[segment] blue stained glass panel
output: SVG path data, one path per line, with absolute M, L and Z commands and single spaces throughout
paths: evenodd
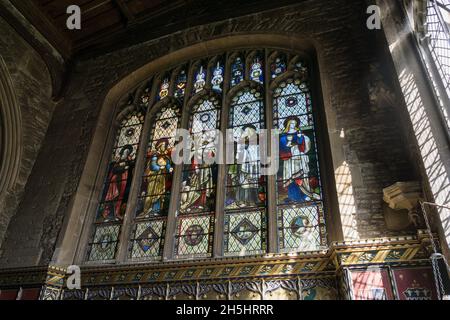
M 174 94 L 176 98 L 180 98 L 184 97 L 187 83 L 187 74 L 185 69 L 181 70 L 177 78 L 176 83 L 175 94 Z
M 271 73 L 272 79 L 274 79 L 285 72 L 287 69 L 286 55 L 280 55 L 276 57 L 274 61 L 271 65 Z
M 244 62 L 241 57 L 237 57 L 234 61 L 231 67 L 231 87 L 233 87 L 237 85 L 244 80 L 244 75 L 245 71 L 244 66 Z

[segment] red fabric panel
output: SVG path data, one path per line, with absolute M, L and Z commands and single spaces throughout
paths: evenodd
M 32 288 L 30 289 L 23 289 L 22 293 L 21 300 L 38 300 L 40 295 L 40 288 Z
M 397 294 L 400 300 L 433 300 L 437 299 L 436 289 L 433 272 L 431 268 L 399 268 L 397 269 L 393 269 L 393 273 L 397 289 Z
M 18 290 L 0 290 L 0 300 L 16 300 L 18 292 Z

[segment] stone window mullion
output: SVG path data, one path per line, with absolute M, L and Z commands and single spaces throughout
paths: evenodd
M 222 108 L 221 112 L 222 114 L 220 128 L 223 136 L 222 147 L 220 154 L 222 162 L 218 167 L 218 173 L 216 191 L 217 189 L 216 200 L 215 219 L 213 257 L 219 257 L 223 256 L 224 222 L 224 206 L 226 194 L 225 186 L 226 172 L 226 141 L 226 130 L 228 122 L 229 108 L 229 101 L 227 98 L 231 75 L 231 66 L 232 62 L 230 58 L 231 54 L 227 53 L 225 58 L 224 82 L 222 96 Z
M 267 248 L 269 252 L 273 253 L 278 252 L 278 236 L 277 234 L 278 230 L 277 226 L 276 189 L 276 176 L 272 175 L 267 176 L 267 224 L 268 228 L 267 233 L 268 238 L 267 239 L 268 244 Z M 265 81 L 264 85 L 265 93 L 266 127 L 268 133 L 267 150 L 271 150 L 271 136 L 270 132 L 273 127 L 273 105 L 272 92 L 270 87 L 271 79 L 271 65 L 268 50 L 265 48 L 264 55 Z

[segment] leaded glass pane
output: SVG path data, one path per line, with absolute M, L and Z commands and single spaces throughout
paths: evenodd
M 325 243 L 325 239 L 323 238 L 324 230 L 323 212 L 321 204 L 315 204 L 298 207 L 284 207 L 279 210 L 279 222 L 278 220 L 280 239 L 280 249 L 284 251 L 315 251 L 320 250 Z
M 250 212 L 235 214 L 227 214 L 225 217 L 224 240 L 224 251 L 226 256 L 231 256 L 238 255 L 242 256 L 247 255 L 254 255 L 264 253 L 266 250 L 266 215 L 264 211 L 253 211 L 255 212 Z
M 181 217 L 178 221 L 175 253 L 177 257 L 183 257 L 187 258 L 198 257 L 210 257 L 212 253 L 213 230 L 214 220 L 213 216 L 209 215 L 205 216 L 197 216 Z
M 115 257 L 120 229 L 120 225 L 112 225 L 100 226 L 96 228 L 93 241 L 91 244 L 89 256 L 89 261 L 102 261 L 113 260 Z
M 156 260 L 162 258 L 162 252 L 164 241 L 166 224 L 165 220 L 154 220 L 137 224 L 134 233 L 132 241 L 132 251 L 131 255 L 132 259 Z

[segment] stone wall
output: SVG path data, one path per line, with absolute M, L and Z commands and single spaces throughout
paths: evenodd
M 177 50 L 209 40 L 229 36 L 247 34 L 265 34 L 270 41 L 271 34 L 287 35 L 310 40 L 316 45 L 330 138 L 333 146 L 333 165 L 336 175 L 340 167 L 345 167 L 351 182 L 337 193 L 341 210 L 350 206 L 347 222 L 356 233 L 356 238 L 370 238 L 399 234 L 387 230 L 382 213 L 382 189 L 398 181 L 414 179 L 416 170 L 410 158 L 397 108 L 404 107 L 369 98 L 375 87 L 383 82 L 389 88 L 393 70 L 386 50 L 377 50 L 378 46 L 387 46 L 381 31 L 369 31 L 366 27 L 366 2 L 362 1 L 334 0 L 306 1 L 294 6 L 214 23 L 185 30 L 121 50 L 86 60 L 76 61 L 64 102 L 55 111 L 48 133 L 28 184 L 26 193 L 17 215 L 11 224 L 0 261 L 0 266 L 28 266 L 47 263 L 51 260 L 61 227 L 77 189 L 102 105 L 109 91 L 123 78 L 154 60 Z M 351 188 L 351 206 L 344 203 Z
M 22 143 L 18 148 L 22 148 L 20 166 L 18 176 L 13 187 L 0 197 L 0 247 L 4 239 L 10 221 L 17 209 L 23 194 L 26 183 L 31 172 L 43 141 L 54 109 L 54 104 L 51 100 L 51 80 L 46 65 L 36 51 L 21 38 L 10 25 L 0 18 L 0 55 L 5 62 L 12 81 L 13 87 L 21 113 L 22 125 L 21 131 L 22 135 L 21 139 Z M 15 220 L 12 225 L 19 223 L 23 231 L 22 236 L 22 244 L 35 240 L 28 237 L 27 230 L 32 228 L 33 220 Z

